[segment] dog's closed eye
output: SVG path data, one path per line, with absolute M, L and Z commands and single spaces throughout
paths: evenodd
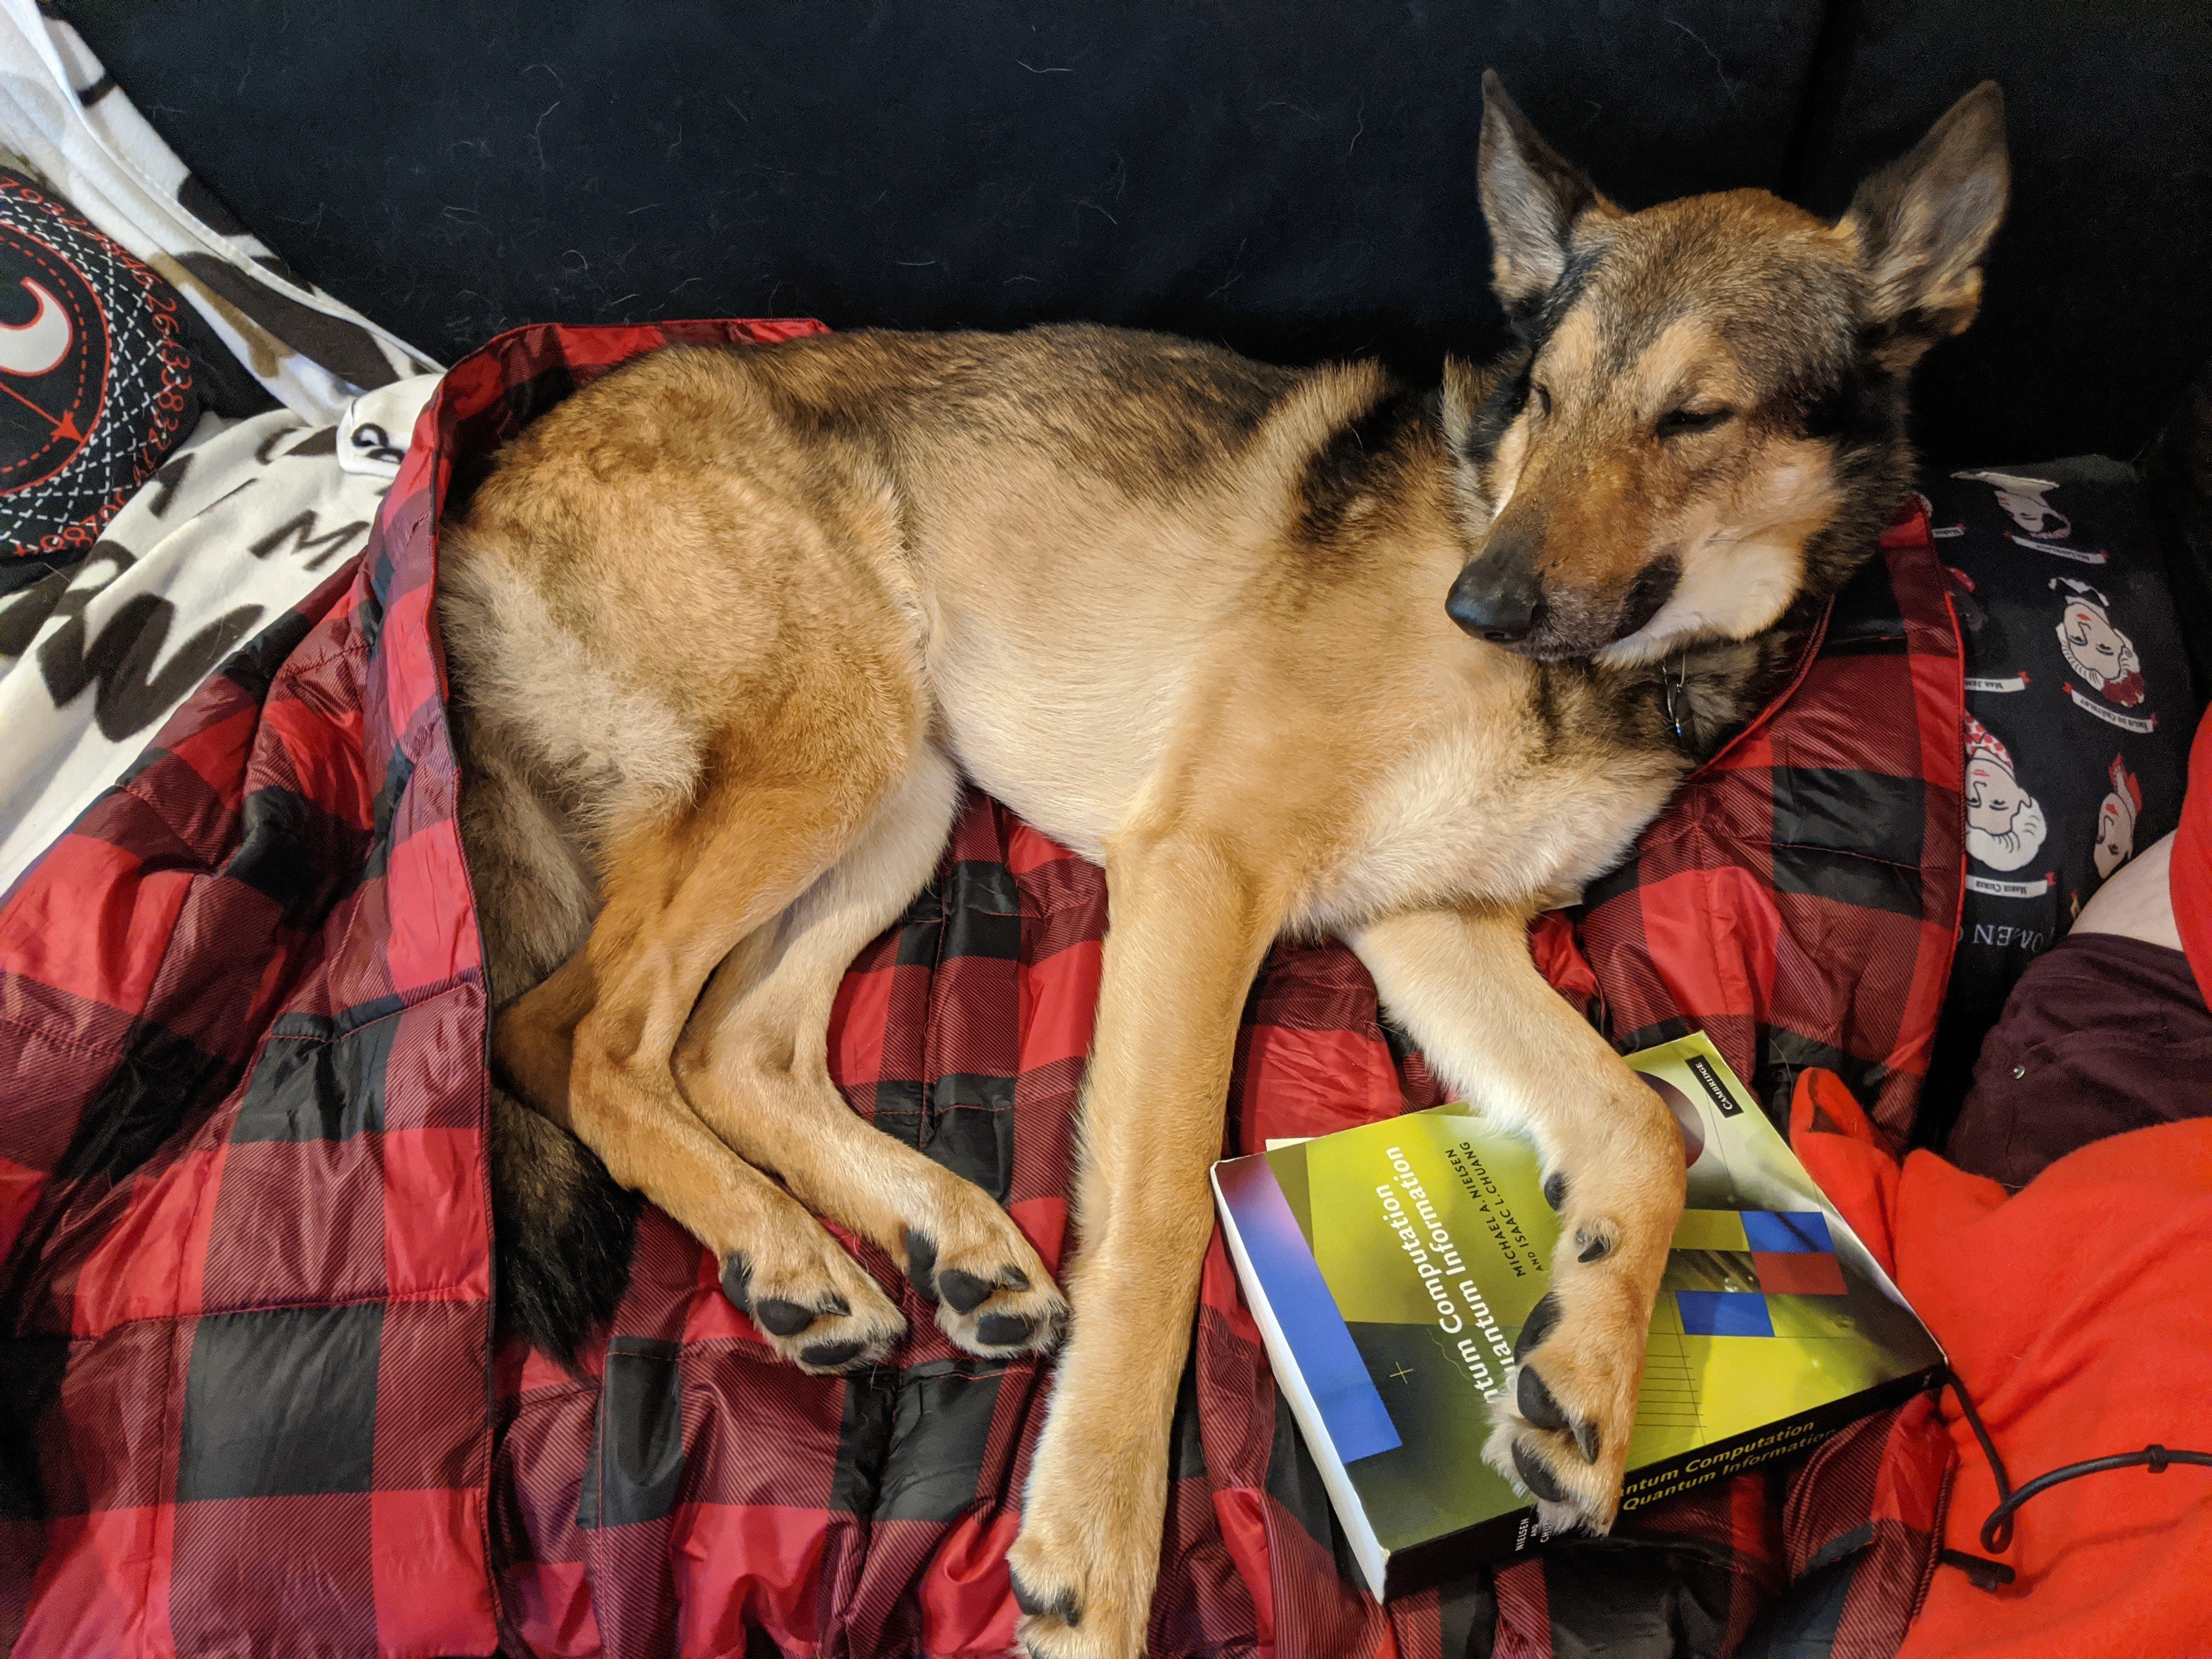
M 1675 409 L 1660 418 L 1656 427 L 1657 436 L 1669 438 L 1711 429 L 1730 419 L 1735 411 L 1725 407 L 1705 410 L 1694 410 L 1686 407 Z

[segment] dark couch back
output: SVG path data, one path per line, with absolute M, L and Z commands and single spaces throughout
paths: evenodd
M 543 0 L 361 7 L 332 0 L 74 0 L 62 7 L 181 156 L 296 269 L 430 352 L 449 358 L 517 323 L 807 313 L 839 325 L 1001 326 L 1075 317 L 1171 329 L 1286 362 L 1374 349 L 1419 373 L 1443 350 L 1486 351 L 1499 336 L 1474 174 L 1481 69 L 1493 64 L 1551 139 L 1630 206 L 1706 188 L 1760 185 L 1829 212 L 1978 78 L 1996 76 L 2009 97 L 2016 201 L 1975 331 L 1929 361 L 1921 382 L 1922 439 L 1940 459 L 2136 452 L 2212 344 L 2212 8 L 2147 0 L 2009 0 L 2004 7 L 1777 0 L 1768 3 L 1379 0 L 755 1 L 741 4 Z

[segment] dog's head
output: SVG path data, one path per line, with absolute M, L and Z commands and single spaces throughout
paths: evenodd
M 1492 76 L 1486 76 L 1479 183 L 1494 246 L 1493 281 L 1522 346 L 1486 396 L 1447 385 L 1446 430 L 1490 515 L 1446 608 L 1468 634 L 1535 658 L 1644 663 L 1697 641 L 1746 638 L 1773 625 L 1800 597 L 1833 591 L 1864 556 L 1911 480 L 1905 381 L 1929 345 L 1967 326 L 1979 303 L 1982 263 L 2006 204 L 2008 176 L 1998 88 L 1984 82 L 1951 109 L 1908 155 L 1868 179 L 1833 224 L 1755 190 L 1693 198 L 1629 214 L 1550 149 Z

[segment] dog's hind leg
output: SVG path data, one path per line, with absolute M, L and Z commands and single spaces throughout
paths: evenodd
M 495 1035 L 495 1058 L 526 1070 L 549 1024 L 546 1006 L 567 994 L 590 1005 L 573 1028 L 567 1103 L 568 1122 L 620 1182 L 656 1202 L 720 1258 L 725 1291 L 747 1310 L 778 1352 L 809 1370 L 836 1371 L 878 1359 L 905 1328 L 895 1305 L 797 1201 L 729 1149 L 699 1118 L 678 1090 L 672 1063 L 681 1032 L 709 975 L 757 930 L 769 925 L 845 854 L 904 771 L 913 745 L 911 711 L 854 694 L 852 685 L 808 686 L 802 680 L 753 728 L 712 742 L 697 795 L 678 811 L 637 815 L 609 836 L 601 886 L 603 904 L 580 962 L 547 983 L 544 1000 L 511 1010 Z
M 1430 1066 L 1455 1091 L 1534 1139 L 1545 1176 L 1544 1192 L 1561 1218 L 1552 1285 L 1517 1335 L 1514 1375 L 1491 1405 L 1497 1425 L 1485 1456 L 1536 1498 L 1547 1528 L 1607 1529 L 1617 1510 L 1651 1314 L 1685 1193 L 1682 1138 L 1665 1103 L 1535 971 L 1522 914 L 1418 912 L 1368 926 L 1348 941 L 1372 973 L 1385 1006 L 1421 1047 Z
M 724 963 L 700 1001 L 676 1056 L 677 1078 L 702 1119 L 747 1160 L 781 1176 L 801 1200 L 883 1247 L 936 1309 L 939 1325 L 957 1346 L 989 1358 L 1048 1347 L 1057 1340 L 1066 1308 L 1041 1259 L 1009 1215 L 991 1196 L 911 1146 L 873 1128 L 845 1103 L 828 1073 L 827 1029 L 840 983 L 856 954 L 907 908 L 939 862 L 957 803 L 958 781 L 950 761 L 925 747 L 853 850 L 807 892 L 777 930 Z

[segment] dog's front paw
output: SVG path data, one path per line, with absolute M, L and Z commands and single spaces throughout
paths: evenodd
M 1024 1615 L 1017 1632 L 1020 1650 L 1033 1659 L 1142 1659 L 1158 1557 L 1158 1539 L 1147 1536 L 1142 1548 L 1117 1547 L 1095 1527 L 1060 1525 L 1054 1517 L 1030 1515 L 1009 1555 L 1014 1596 Z
M 1616 1297 L 1589 1294 L 1577 1297 L 1571 1285 L 1549 1291 L 1534 1308 L 1515 1345 L 1516 1364 L 1505 1389 L 1491 1402 L 1495 1427 L 1485 1448 L 1486 1459 L 1537 1503 L 1540 1523 L 1550 1532 L 1608 1530 L 1618 1508 L 1649 1317 L 1626 1320 Z
M 1632 1080 L 1608 1112 L 1577 1117 L 1563 1113 L 1553 1133 L 1543 1197 L 1560 1214 L 1551 1287 L 1532 1309 L 1514 1342 L 1515 1369 L 1490 1405 L 1495 1427 L 1485 1447 L 1485 1458 L 1534 1500 L 1547 1531 L 1608 1531 L 1618 1511 L 1654 1304 L 1683 1200 L 1686 1159 L 1680 1131 L 1654 1091 Z
M 1058 1344 L 1066 1325 L 1067 1304 L 1036 1253 L 1010 1216 L 981 1191 L 964 1184 L 958 1210 L 935 1216 L 927 1228 L 909 1225 L 904 1236 L 906 1273 L 920 1294 L 936 1306 L 938 1324 L 957 1346 L 986 1358 L 1005 1358 L 1027 1352 L 1047 1352 Z
M 816 1241 L 779 1241 L 769 1249 L 734 1250 L 722 1257 L 721 1286 L 730 1301 L 750 1316 L 771 1347 L 782 1358 L 814 1374 L 836 1374 L 873 1364 L 882 1359 L 905 1333 L 905 1319 L 873 1279 L 817 1227 Z
M 1118 1454 L 1101 1443 L 1086 1448 L 1071 1446 L 1048 1426 L 1030 1475 L 1021 1532 L 1009 1552 L 1014 1595 L 1024 1615 L 1017 1632 L 1020 1650 L 1032 1659 L 1139 1659 L 1142 1657 L 1161 1547 L 1164 1484 L 1123 1448 Z

